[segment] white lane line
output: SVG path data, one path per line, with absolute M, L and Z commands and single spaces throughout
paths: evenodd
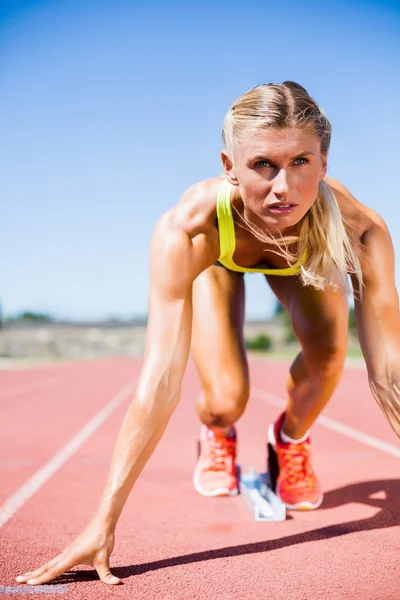
M 373 437 L 357 430 L 351 427 L 323 415 L 322 415 L 317 418 L 317 423 L 329 429 L 379 450 L 397 458 L 400 458 L 400 448 L 397 447 L 384 441 Z M 253 387 L 251 395 L 254 397 L 279 407 L 280 408 L 285 408 L 286 404 L 285 400 L 261 389 Z
M 57 585 L 46 585 L 30 586 L 26 585 L 14 586 L 0 586 L 0 595 L 4 595 L 17 594 L 21 595 L 34 594 L 63 594 L 67 592 L 69 586 L 64 584 L 59 584 Z
M 139 378 L 135 377 L 128 382 L 128 384 L 115 396 L 49 461 L 42 467 L 15 492 L 5 503 L 0 509 L 0 527 L 1 527 L 51 478 L 83 444 L 133 391 Z
M 0 393 L 0 400 L 8 399 L 34 391 L 51 387 L 57 383 L 66 379 L 65 375 L 62 376 L 52 377 L 40 380 L 35 382 L 31 382 L 27 384 L 23 384 L 9 388 Z

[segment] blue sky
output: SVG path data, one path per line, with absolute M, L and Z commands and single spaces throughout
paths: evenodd
M 300 82 L 325 110 L 334 128 L 328 174 L 341 180 L 359 200 L 381 213 L 393 235 L 396 252 L 400 254 L 400 192 L 396 178 L 400 169 L 398 99 L 400 95 L 400 5 L 396 2 L 262 2 L 204 2 L 195 5 L 185 2 L 83 1 L 23 1 L 0 2 L 0 188 L 2 213 L 0 298 L 7 315 L 26 309 L 45 311 L 64 318 L 83 319 L 115 315 L 126 317 L 147 313 L 148 247 L 155 222 L 192 183 L 220 173 L 220 133 L 224 115 L 235 98 L 256 84 L 291 79 Z M 274 299 L 261 275 L 247 275 L 247 317 L 256 318 L 271 315 Z

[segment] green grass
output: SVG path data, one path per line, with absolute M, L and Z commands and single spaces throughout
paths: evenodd
M 360 347 L 358 346 L 351 346 L 353 347 L 348 347 L 347 352 L 347 357 L 350 358 L 363 358 L 363 355 Z

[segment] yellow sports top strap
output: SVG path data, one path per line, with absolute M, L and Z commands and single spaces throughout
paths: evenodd
M 235 232 L 230 199 L 231 195 L 231 185 L 225 178 L 220 185 L 217 198 L 217 212 L 219 232 L 220 250 L 220 261 L 226 258 L 232 258 L 235 248 Z

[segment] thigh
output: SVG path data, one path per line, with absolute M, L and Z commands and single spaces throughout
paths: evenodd
M 243 337 L 244 308 L 245 304 L 244 278 L 242 274 L 230 271 L 221 266 L 213 265 L 201 274 L 195 281 L 193 287 L 193 311 L 192 354 L 204 386 L 227 386 L 238 392 L 248 385 L 248 373 L 246 355 Z
M 288 311 L 290 316 L 293 329 L 302 347 L 304 357 L 310 366 L 329 360 L 344 361 L 347 346 L 348 332 L 348 305 L 347 296 L 341 291 L 330 288 L 319 290 L 301 285 L 297 277 L 280 278 L 276 276 L 267 276 L 268 281 L 277 298 Z

